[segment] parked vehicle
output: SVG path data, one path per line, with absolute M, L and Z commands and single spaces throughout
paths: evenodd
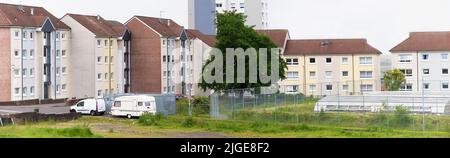
M 85 114 L 89 114 L 93 116 L 99 115 L 103 115 L 105 113 L 106 109 L 106 104 L 104 100 L 102 99 L 85 99 L 78 102 L 78 103 L 70 107 L 70 112 L 77 113 Z
M 151 96 L 147 96 L 141 95 L 139 96 L 125 96 L 116 98 L 113 105 L 111 109 L 111 114 L 114 116 L 125 116 L 128 118 L 139 117 L 145 113 L 157 114 L 156 100 L 155 97 Z

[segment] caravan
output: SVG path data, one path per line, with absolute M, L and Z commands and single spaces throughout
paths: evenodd
M 126 116 L 127 118 L 138 117 L 145 113 L 149 113 L 156 114 L 157 112 L 156 105 L 156 101 L 155 97 L 151 96 L 147 96 L 141 95 L 143 96 L 125 96 L 116 98 L 111 109 L 111 114 L 114 116 Z

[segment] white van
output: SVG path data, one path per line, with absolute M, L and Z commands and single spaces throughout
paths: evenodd
M 114 100 L 114 103 L 111 109 L 111 114 L 114 116 L 126 116 L 127 118 L 138 117 L 145 113 L 149 113 L 156 114 L 156 102 L 155 97 L 151 96 L 122 96 L 124 97 L 119 97 Z
M 93 116 L 98 115 L 102 115 L 105 113 L 106 109 L 106 104 L 104 100 L 102 99 L 86 99 L 81 101 L 80 101 L 76 104 L 70 107 L 70 112 L 74 113 L 89 114 Z

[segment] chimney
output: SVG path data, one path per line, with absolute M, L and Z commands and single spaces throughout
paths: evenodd
M 171 24 L 171 23 L 170 19 L 167 19 L 167 25 L 170 26 Z
M 97 15 L 97 19 L 99 22 L 101 18 L 100 15 Z
M 33 15 L 34 15 L 34 8 L 31 7 L 30 10 L 30 14 Z

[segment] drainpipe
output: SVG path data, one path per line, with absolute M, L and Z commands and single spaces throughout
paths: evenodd
M 24 83 L 23 83 L 24 81 L 23 74 L 24 76 L 23 71 L 23 65 L 24 67 L 23 60 L 23 48 L 24 40 L 23 31 L 24 27 L 22 27 L 21 30 L 21 48 L 20 52 L 21 56 L 21 68 L 19 72 L 21 72 L 21 88 L 19 92 L 21 92 L 21 98 L 22 102 L 24 100 L 23 91 Z
M 417 88 L 418 91 L 420 89 L 419 82 L 419 73 L 420 75 L 419 70 L 419 51 L 416 51 L 416 59 L 417 65 L 416 63 L 417 71 L 417 86 L 418 90 Z M 405 84 L 407 84 L 406 82 Z M 423 74 L 422 75 L 423 77 Z
M 307 77 L 306 74 L 307 76 L 306 71 L 306 54 L 303 55 L 304 59 L 303 67 L 304 71 L 304 95 L 306 96 L 307 87 L 306 89 L 307 85 L 306 80 L 307 82 L 306 77 Z
M 353 88 L 353 95 L 355 95 L 355 84 L 356 86 L 355 81 L 355 65 L 354 54 L 352 54 L 352 74 L 353 86 L 352 90 Z
M 55 101 L 57 98 L 57 82 L 56 77 L 57 77 L 56 73 L 57 75 L 57 71 L 56 67 L 57 69 L 56 56 L 57 49 L 56 44 L 57 34 L 57 30 L 55 30 L 54 33 L 54 52 L 53 56 L 54 60 L 54 74 L 53 72 L 54 78 L 54 95 L 55 93 L 54 98 Z
M 169 94 L 169 79 L 170 81 L 169 76 L 169 63 L 171 60 L 175 60 L 173 59 L 172 58 L 169 62 L 168 58 L 169 60 L 169 38 L 164 39 L 166 40 L 166 56 L 167 54 L 166 59 L 167 59 L 166 62 L 166 81 L 167 79 L 166 83 L 167 81 L 166 86 L 167 94 Z
M 110 95 L 112 94 L 111 90 L 112 88 L 111 69 L 111 62 L 112 64 L 111 58 L 112 44 L 111 40 L 112 36 L 111 35 L 108 39 L 109 44 L 108 51 L 109 49 L 108 62 L 109 62 L 108 65 L 108 70 L 109 74 L 108 75 L 110 76 L 106 76 L 109 78 L 109 90 L 108 90 Z

